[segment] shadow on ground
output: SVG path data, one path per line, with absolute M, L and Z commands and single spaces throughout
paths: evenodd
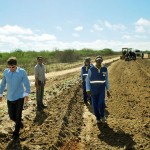
M 44 120 L 47 118 L 47 114 L 42 110 L 40 111 L 36 111 L 36 115 L 34 119 L 34 123 L 37 123 L 39 125 L 43 124 Z
M 98 137 L 100 140 L 105 142 L 110 145 L 114 147 L 123 148 L 127 149 L 128 150 L 135 150 L 134 145 L 136 144 L 133 140 L 132 135 L 131 135 L 127 133 L 126 133 L 122 130 L 117 131 L 117 132 L 113 130 L 113 129 L 109 127 L 107 123 L 104 124 L 100 123 L 102 124 L 97 124 L 98 127 L 100 131 L 100 135 L 99 133 Z
M 20 140 L 18 138 L 17 140 L 13 140 L 9 142 L 6 148 L 6 150 L 20 150 L 21 149 Z

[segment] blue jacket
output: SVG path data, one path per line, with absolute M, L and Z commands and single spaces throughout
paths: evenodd
M 86 65 L 82 66 L 81 71 L 81 80 L 84 81 L 86 80 L 88 74 L 88 70 L 91 69 L 89 68 L 93 66 L 93 64 L 88 65 L 90 66 L 84 66 Z
M 91 91 L 91 95 L 96 95 L 102 93 L 100 92 L 104 92 L 105 94 L 105 89 L 108 90 L 109 90 L 108 74 L 107 68 L 105 67 L 101 67 L 101 69 L 98 69 L 98 68 L 94 66 L 90 68 L 88 72 L 88 75 L 86 81 L 86 91 Z
M 17 99 L 22 98 L 29 95 L 30 91 L 30 84 L 25 70 L 19 67 L 18 66 L 15 72 L 11 72 L 9 68 L 5 69 L 3 75 L 2 81 L 0 87 L 0 97 L 2 97 L 2 95 L 5 89 L 5 88 L 7 84 L 7 100 L 12 101 L 19 100 Z M 25 90 L 24 88 L 25 86 Z

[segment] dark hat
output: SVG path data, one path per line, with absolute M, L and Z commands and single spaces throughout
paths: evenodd
M 44 58 L 42 56 L 38 56 L 37 59 L 37 60 L 42 59 Z
M 103 60 L 102 56 L 98 55 L 97 57 L 96 55 L 95 61 L 100 60 L 102 60 L 103 62 Z
M 85 62 L 90 62 L 92 60 L 88 57 L 86 57 L 85 60 Z

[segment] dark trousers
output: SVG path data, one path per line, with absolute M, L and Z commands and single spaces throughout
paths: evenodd
M 36 87 L 36 95 L 37 107 L 40 107 L 38 108 L 42 107 L 43 103 L 44 89 L 44 83 L 41 83 L 39 88 Z
M 97 120 L 99 120 L 105 116 L 105 112 L 104 114 L 105 108 L 105 92 L 101 92 L 101 93 L 97 95 L 93 95 L 91 96 L 92 102 L 94 113 L 96 117 Z
M 87 103 L 89 97 L 88 96 L 86 90 L 86 82 L 84 80 L 82 83 L 83 95 L 84 103 Z
M 15 135 L 19 134 L 21 123 L 22 113 L 24 102 L 24 98 L 21 98 L 15 101 L 11 101 L 7 100 L 8 112 L 10 119 L 14 121 L 15 123 L 15 127 L 14 134 L 17 134 Z

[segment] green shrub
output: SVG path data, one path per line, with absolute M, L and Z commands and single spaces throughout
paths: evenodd
M 69 50 L 61 51 L 57 51 L 59 50 L 55 51 L 55 57 L 58 61 L 59 62 L 63 63 L 74 62 L 80 59 L 80 56 L 74 51 L 76 50 L 72 50 L 68 49 Z

